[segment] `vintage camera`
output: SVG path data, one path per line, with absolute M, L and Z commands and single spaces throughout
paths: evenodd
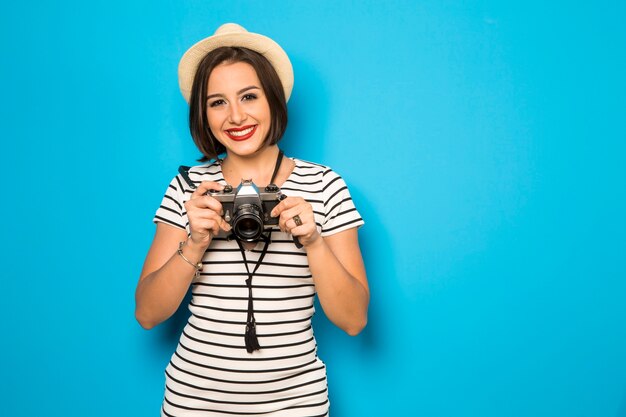
M 265 187 L 261 192 L 251 180 L 243 180 L 236 189 L 228 185 L 221 191 L 210 191 L 206 193 L 221 202 L 223 209 L 223 218 L 231 225 L 233 234 L 242 241 L 249 242 L 257 241 L 264 231 L 278 224 L 278 218 L 269 216 L 272 210 L 285 196 L 281 192 L 278 186 L 271 184 Z

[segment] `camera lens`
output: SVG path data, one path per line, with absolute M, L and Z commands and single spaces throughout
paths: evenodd
M 263 231 L 263 223 L 258 206 L 251 204 L 244 204 L 239 206 L 237 211 L 234 215 L 232 223 L 234 234 L 241 240 L 250 242 L 255 241 L 260 237 Z

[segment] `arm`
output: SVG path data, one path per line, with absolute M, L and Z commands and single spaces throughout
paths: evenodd
M 177 254 L 179 242 L 187 240 L 187 232 L 178 228 L 162 223 L 158 223 L 154 239 L 147 255 L 135 294 L 136 304 L 135 315 L 137 320 L 144 328 L 149 329 L 164 321 L 175 313 L 186 294 L 196 272 L 194 267 L 188 263 Z M 183 253 L 187 259 L 195 263 L 199 262 L 203 253 L 202 249 L 186 243 L 183 248 Z
M 222 189 L 221 185 L 211 182 L 203 182 L 185 204 L 191 235 L 188 239 L 187 231 L 162 223 L 158 223 L 155 236 L 145 261 L 135 293 L 136 304 L 135 315 L 142 327 L 149 329 L 164 321 L 174 314 L 188 291 L 196 272 L 195 267 L 184 260 L 177 252 L 180 241 L 185 242 L 182 249 L 184 257 L 195 264 L 200 262 L 213 236 L 217 234 L 220 228 L 230 231 L 230 226 L 218 215 L 221 211 L 221 204 L 210 196 L 204 195 L 208 189 Z
M 364 266 L 358 241 L 357 229 L 353 228 L 327 237 L 320 237 L 306 247 L 307 255 L 321 306 L 329 319 L 335 324 L 349 334 L 354 336 L 364 328 L 367 322 L 367 313 L 369 301 L 369 290 Z
M 311 205 L 300 197 L 289 197 L 278 204 L 272 212 L 273 216 L 280 216 L 279 226 L 282 230 L 297 236 L 307 252 L 307 257 L 320 303 L 327 317 L 335 324 L 350 335 L 356 335 L 364 328 L 367 322 L 367 312 L 369 301 L 369 290 L 364 266 L 358 242 L 357 228 L 350 229 L 322 238 L 317 229 Z M 301 225 L 297 225 L 293 219 L 296 215 L 301 219 Z

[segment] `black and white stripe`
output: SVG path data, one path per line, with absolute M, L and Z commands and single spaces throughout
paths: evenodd
M 165 373 L 166 384 L 161 416 L 225 416 L 302 417 L 327 416 L 329 407 L 325 366 L 317 356 L 317 348 L 311 325 L 314 308 L 315 289 L 304 250 L 296 248 L 290 236 L 277 229 L 271 232 L 272 242 L 262 264 L 254 276 L 252 287 L 258 338 L 261 349 L 250 354 L 246 351 L 244 341 L 248 294 L 245 282 L 247 274 L 237 243 L 220 237 L 215 238 L 202 259 L 203 269 L 192 285 L 191 315 Z M 327 236 L 362 225 L 363 221 L 355 208 L 346 185 L 342 178 L 328 167 L 295 159 L 295 169 L 281 188 L 286 196 L 300 196 L 311 203 L 320 235 Z M 192 191 L 179 175 L 169 185 L 153 221 L 162 222 L 189 231 L 184 202 L 190 198 Z M 193 182 L 213 181 L 225 184 L 219 163 L 192 167 L 188 174 Z M 247 254 L 249 266 L 253 267 L 261 253 L 262 243 Z

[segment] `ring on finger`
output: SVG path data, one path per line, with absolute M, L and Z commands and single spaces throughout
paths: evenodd
M 296 215 L 292 217 L 292 219 L 296 225 L 297 226 L 301 226 L 303 224 L 301 219 L 300 219 L 299 215 Z

